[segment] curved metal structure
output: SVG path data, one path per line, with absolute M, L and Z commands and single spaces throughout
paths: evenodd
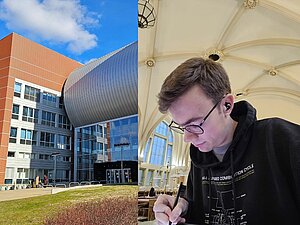
M 78 127 L 131 115 L 138 113 L 138 70 L 137 66 L 138 58 L 138 48 L 137 41 L 131 44 L 113 52 L 78 69 L 71 73 L 66 81 L 64 89 L 64 102 L 66 111 L 69 118 L 74 127 Z

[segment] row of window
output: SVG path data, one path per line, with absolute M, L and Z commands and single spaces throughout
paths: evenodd
M 98 124 L 96 125 L 95 125 L 87 127 L 77 129 L 77 135 L 78 141 L 89 140 L 95 140 L 99 137 L 106 138 L 107 134 L 107 128 L 104 123 L 103 125 Z
M 43 175 L 47 175 L 49 179 L 50 183 L 53 176 L 53 170 L 45 169 L 24 168 L 20 168 L 8 167 L 6 168 L 5 183 L 6 184 L 13 184 L 13 180 L 15 179 L 16 184 L 28 184 L 31 182 L 28 180 L 33 180 L 38 176 L 42 179 L 43 179 Z M 61 182 L 68 182 L 69 180 L 70 174 L 70 170 L 58 170 L 60 169 L 56 170 L 56 180 L 58 180 Z
M 28 99 L 28 100 L 36 102 L 40 102 L 41 90 L 37 88 L 32 87 L 27 85 L 25 85 L 24 95 L 24 99 Z M 44 91 L 43 90 L 42 95 L 43 103 L 50 106 L 56 107 L 57 98 L 58 98 L 56 94 L 51 93 Z M 16 82 L 15 81 L 14 92 L 14 96 L 19 97 L 21 97 L 21 94 L 23 86 L 22 83 Z M 59 108 L 63 108 L 63 105 L 62 98 L 59 97 Z
M 32 122 L 34 123 L 38 123 L 39 113 L 39 109 L 35 109 L 30 107 L 24 106 L 23 105 L 22 121 Z M 55 127 L 56 121 L 56 114 L 54 113 L 42 110 L 41 120 L 41 124 L 49 126 Z M 58 115 L 58 125 L 57 125 L 59 128 L 70 129 L 70 122 L 68 118 L 66 116 L 62 115 Z M 20 106 L 16 104 L 13 104 L 12 113 L 12 118 L 18 120 L 19 116 Z
M 18 152 L 16 155 L 16 152 L 12 151 L 8 151 L 8 157 L 10 158 L 14 158 L 29 159 L 49 160 L 53 160 L 55 158 L 51 155 L 47 154 L 31 153 L 23 152 Z M 62 156 L 58 155 L 56 160 L 58 161 L 65 162 L 71 162 L 71 157 L 67 156 Z
M 139 173 L 138 178 L 139 185 L 144 186 L 148 186 L 165 187 L 169 180 L 169 173 L 165 171 L 157 171 L 154 173 L 155 171 L 153 170 L 148 170 L 146 178 L 145 176 L 146 170 L 142 169 L 139 169 Z
M 56 146 L 55 143 L 55 134 L 41 131 L 40 133 L 39 144 L 41 146 L 49 147 L 54 148 L 54 146 L 59 149 L 70 149 L 70 138 L 69 136 L 56 134 Z M 20 140 L 19 144 L 32 145 L 37 145 L 38 135 L 38 131 L 26 129 L 21 128 Z M 10 137 L 9 142 L 12 143 L 17 143 L 17 138 L 18 128 L 14 127 L 11 127 L 10 133 Z

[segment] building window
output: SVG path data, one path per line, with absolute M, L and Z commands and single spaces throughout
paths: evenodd
M 61 97 L 59 97 L 59 108 L 63 108 L 63 98 Z
M 21 144 L 32 145 L 36 145 L 37 141 L 37 131 L 34 131 L 25 129 L 21 129 L 20 145 Z
M 28 178 L 29 176 L 29 169 L 25 168 L 18 168 L 17 171 L 17 178 L 22 178 L 20 179 L 24 178 Z
M 15 152 L 9 151 L 8 152 L 8 157 L 15 157 Z
M 48 112 L 46 111 L 42 111 L 42 122 L 40 122 L 44 125 L 52 126 L 55 127 L 55 113 Z
M 39 102 L 40 102 L 40 89 L 35 88 L 30 86 L 25 85 L 25 89 L 24 98 L 32 101 Z
M 70 129 L 70 124 L 69 120 L 66 116 L 60 115 L 59 116 L 58 127 L 66 129 Z
M 14 168 L 12 167 L 6 167 L 5 179 L 4 184 L 12 184 L 14 176 Z
M 144 169 L 139 169 L 138 174 L 138 184 L 141 186 L 143 186 L 144 181 L 144 177 L 145 171 Z
M 24 106 L 23 109 L 23 113 L 22 120 L 25 121 L 31 122 L 38 123 L 38 114 L 39 110 L 37 109 L 32 108 Z
M 19 97 L 21 96 L 21 88 L 22 84 L 17 82 L 15 82 L 14 91 L 14 96 Z
M 145 185 L 148 186 L 152 185 L 150 186 L 152 186 L 153 178 L 153 173 L 154 171 L 153 170 L 149 170 L 147 174 Z
M 143 162 L 147 162 L 148 161 L 148 157 L 150 148 L 150 143 L 151 145 L 152 138 L 149 138 L 146 145 L 144 152 L 144 155 Z
M 97 136 L 99 137 L 103 137 L 103 126 L 99 124 L 97 126 Z
M 110 122 L 110 127 L 109 131 L 106 131 L 110 138 L 110 146 L 112 147 L 111 156 L 112 161 L 123 160 L 127 160 L 138 161 L 138 157 L 137 150 L 138 149 L 137 142 L 137 135 L 138 137 L 137 131 L 138 125 L 137 116 L 133 116 L 137 119 L 131 119 L 134 117 L 128 118 L 126 118 Z M 135 127 L 135 129 L 132 128 Z
M 157 127 L 153 133 L 149 138 L 144 150 L 144 162 L 156 165 L 165 166 L 171 165 L 172 163 L 172 157 L 173 139 L 173 135 L 167 124 L 165 122 L 161 122 Z
M 11 127 L 10 132 L 10 137 L 9 142 L 12 143 L 16 143 L 17 137 L 17 128 L 13 127 Z
M 19 116 L 19 105 L 15 104 L 13 104 L 12 113 L 12 119 L 14 119 L 18 120 Z
M 56 104 L 56 99 L 57 95 L 47 92 L 44 91 L 43 94 L 43 103 L 50 106 L 54 106 L 55 108 Z
M 159 134 L 163 136 L 167 136 L 168 132 L 168 125 L 164 122 L 162 122 L 156 127 L 155 132 L 155 133 Z
M 172 145 L 169 144 L 167 150 L 167 154 L 166 159 L 167 165 L 172 165 Z
M 164 165 L 164 159 L 166 147 L 166 140 L 163 138 L 156 136 L 154 136 L 153 144 L 152 147 L 152 151 L 150 159 L 150 164 L 161 165 L 161 166 Z
M 30 155 L 30 159 L 38 159 L 38 154 L 36 153 L 31 153 Z
M 107 138 L 107 127 L 104 127 L 104 138 Z
M 19 158 L 26 159 L 31 159 L 31 153 L 21 152 L 19 152 L 18 156 L 19 154 Z
M 70 149 L 70 138 L 69 136 L 61 135 L 57 135 L 57 148 L 60 149 Z
M 55 135 L 51 133 L 45 132 L 41 132 L 40 142 L 40 146 L 50 147 L 54 147 L 54 137 Z

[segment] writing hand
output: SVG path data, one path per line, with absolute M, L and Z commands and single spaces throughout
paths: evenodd
M 188 207 L 188 203 L 185 199 L 181 198 L 180 197 L 178 203 L 176 206 L 172 211 L 172 205 L 173 207 L 175 201 L 175 197 L 168 195 L 160 195 L 156 201 L 154 205 L 153 210 L 154 211 L 156 220 L 158 225 L 169 225 L 169 221 L 170 221 L 174 224 L 180 223 L 184 223 L 185 219 L 180 216 L 184 215 L 187 211 Z

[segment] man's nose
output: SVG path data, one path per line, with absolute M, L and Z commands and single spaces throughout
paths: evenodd
M 194 138 L 198 136 L 197 135 L 189 132 L 185 130 L 184 131 L 184 135 L 183 133 L 184 137 L 184 142 L 191 143 Z

